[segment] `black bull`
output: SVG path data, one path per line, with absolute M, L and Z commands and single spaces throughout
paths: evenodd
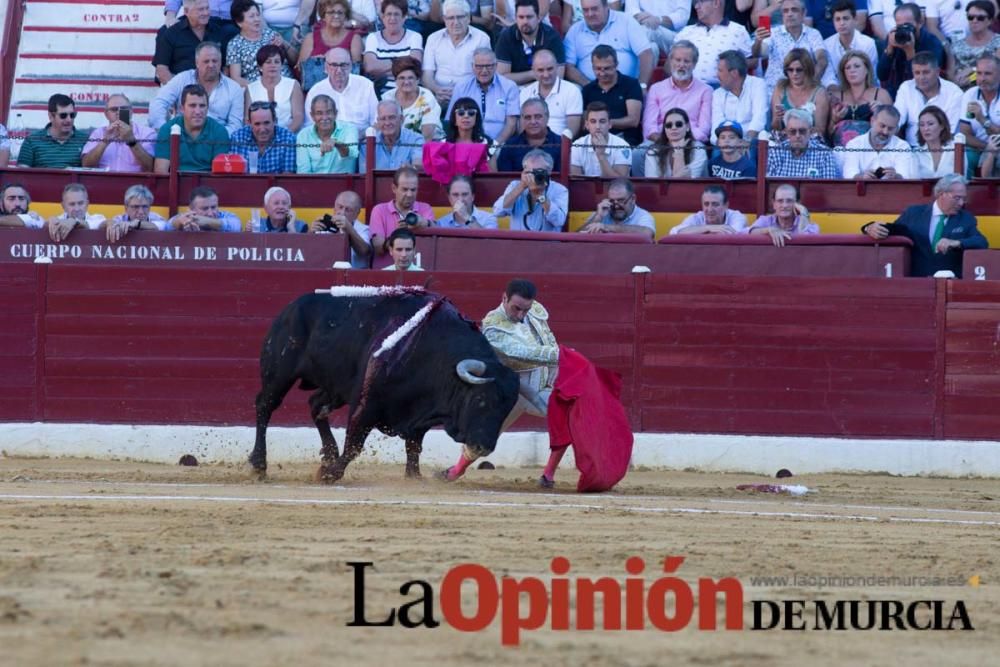
M 359 454 L 372 428 L 406 440 L 406 476 L 419 477 L 419 458 L 425 433 L 434 426 L 443 426 L 448 435 L 477 456 L 493 452 L 503 422 L 517 401 L 519 386 L 517 375 L 502 364 L 476 325 L 463 317 L 450 302 L 435 294 L 409 294 L 367 297 L 335 297 L 328 294 L 307 294 L 290 303 L 274 321 L 264 341 L 261 356 L 262 388 L 256 399 L 257 437 L 249 461 L 260 475 L 266 474 L 266 432 L 271 416 L 297 381 L 303 390 L 316 390 L 309 399 L 311 414 L 321 438 L 321 465 L 317 477 L 329 483 L 341 479 L 348 464 Z M 328 420 L 329 412 L 345 405 L 349 406 L 344 452 L 340 454 Z M 422 308 L 428 305 L 432 308 L 420 324 L 388 350 L 375 357 L 385 341 Z

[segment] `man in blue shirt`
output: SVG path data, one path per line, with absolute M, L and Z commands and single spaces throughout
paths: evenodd
M 742 127 L 737 121 L 723 121 L 715 131 L 718 138 L 719 152 L 709 161 L 709 173 L 712 177 L 726 180 L 747 179 L 755 178 L 757 174 L 756 163 L 747 153 Z
M 375 146 L 375 170 L 394 170 L 405 165 L 409 165 L 419 170 L 422 170 L 422 153 L 424 138 L 421 134 L 402 127 L 403 113 L 399 104 L 393 99 L 380 101 L 377 107 Z M 366 143 L 362 141 L 359 151 L 359 173 L 366 173 Z
M 511 182 L 503 193 L 494 204 L 493 211 L 496 218 L 510 216 L 510 230 L 515 231 L 532 231 L 559 232 L 565 226 L 569 211 L 568 190 L 559 183 L 550 181 L 553 164 L 551 156 L 542 150 L 534 149 L 524 156 L 522 164 L 523 168 L 520 179 Z
M 497 161 L 497 172 L 521 170 L 523 159 L 527 153 L 536 148 L 540 148 L 552 157 L 555 171 L 561 171 L 561 137 L 548 129 L 549 115 L 547 102 L 539 98 L 530 98 L 521 107 L 521 133 L 513 137 L 501 148 Z
M 591 52 L 599 43 L 610 46 L 616 50 L 620 73 L 637 79 L 643 84 L 648 84 L 654 66 L 652 48 L 645 30 L 635 19 L 619 11 L 613 11 L 609 9 L 607 0 L 580 0 L 584 20 L 574 23 L 567 33 L 565 40 L 566 79 L 583 86 L 595 78 L 590 59 Z
M 249 124 L 244 126 L 232 135 L 231 152 L 242 156 L 247 161 L 249 173 L 266 173 L 271 174 L 296 173 L 296 136 L 289 130 L 276 124 L 275 103 L 258 101 L 251 104 L 249 108 Z
M 484 133 L 498 144 L 503 144 L 516 131 L 519 112 L 519 88 L 513 81 L 496 73 L 496 56 L 492 50 L 486 47 L 476 48 L 473 54 L 473 75 L 463 79 L 456 84 L 449 104 L 447 116 L 451 117 L 452 108 L 457 100 L 466 97 L 475 100 L 482 111 Z

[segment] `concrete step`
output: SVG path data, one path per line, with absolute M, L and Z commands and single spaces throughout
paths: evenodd
M 71 53 L 30 53 L 22 52 L 19 56 L 17 76 L 36 78 L 56 78 L 145 79 L 152 80 L 155 72 L 149 56 L 141 55 L 132 56 L 126 55 L 82 55 Z
M 109 55 L 146 56 L 151 64 L 155 48 L 156 29 L 145 30 L 104 28 L 89 30 L 74 28 L 57 29 L 46 27 L 34 27 L 26 26 L 22 32 L 20 52 L 25 53 L 59 54 L 72 53 L 84 56 L 92 54 Z
M 56 27 L 77 26 L 84 29 L 93 28 L 121 29 L 138 28 L 158 28 L 163 22 L 163 2 L 155 0 L 106 0 L 95 2 L 75 2 L 64 0 L 27 0 L 25 7 L 25 26 L 52 26 Z

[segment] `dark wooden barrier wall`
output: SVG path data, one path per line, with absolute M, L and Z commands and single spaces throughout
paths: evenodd
M 1000 413 L 994 403 L 1000 380 L 1000 285 L 994 282 L 831 278 L 528 274 L 537 283 L 559 339 L 625 376 L 625 401 L 635 430 L 684 432 L 895 437 L 1000 439 Z M 391 274 L 378 272 L 47 265 L 0 264 L 0 300 L 6 317 L 0 338 L 0 421 L 252 425 L 260 342 L 274 315 L 295 295 L 335 283 L 381 284 L 401 280 L 414 284 L 429 280 L 469 315 L 477 318 L 498 304 L 508 275 L 496 273 Z M 307 424 L 304 392 L 298 392 L 277 415 L 276 424 Z

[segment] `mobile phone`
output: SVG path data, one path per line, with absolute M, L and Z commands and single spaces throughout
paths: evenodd
M 127 125 L 131 124 L 131 108 L 120 108 L 118 114 L 119 120 Z
M 874 174 L 877 179 L 881 179 L 883 178 L 885 174 L 885 169 L 881 166 L 874 170 Z
M 764 16 L 760 16 L 758 20 L 758 28 L 763 28 L 769 30 L 771 29 L 771 15 L 766 15 Z

